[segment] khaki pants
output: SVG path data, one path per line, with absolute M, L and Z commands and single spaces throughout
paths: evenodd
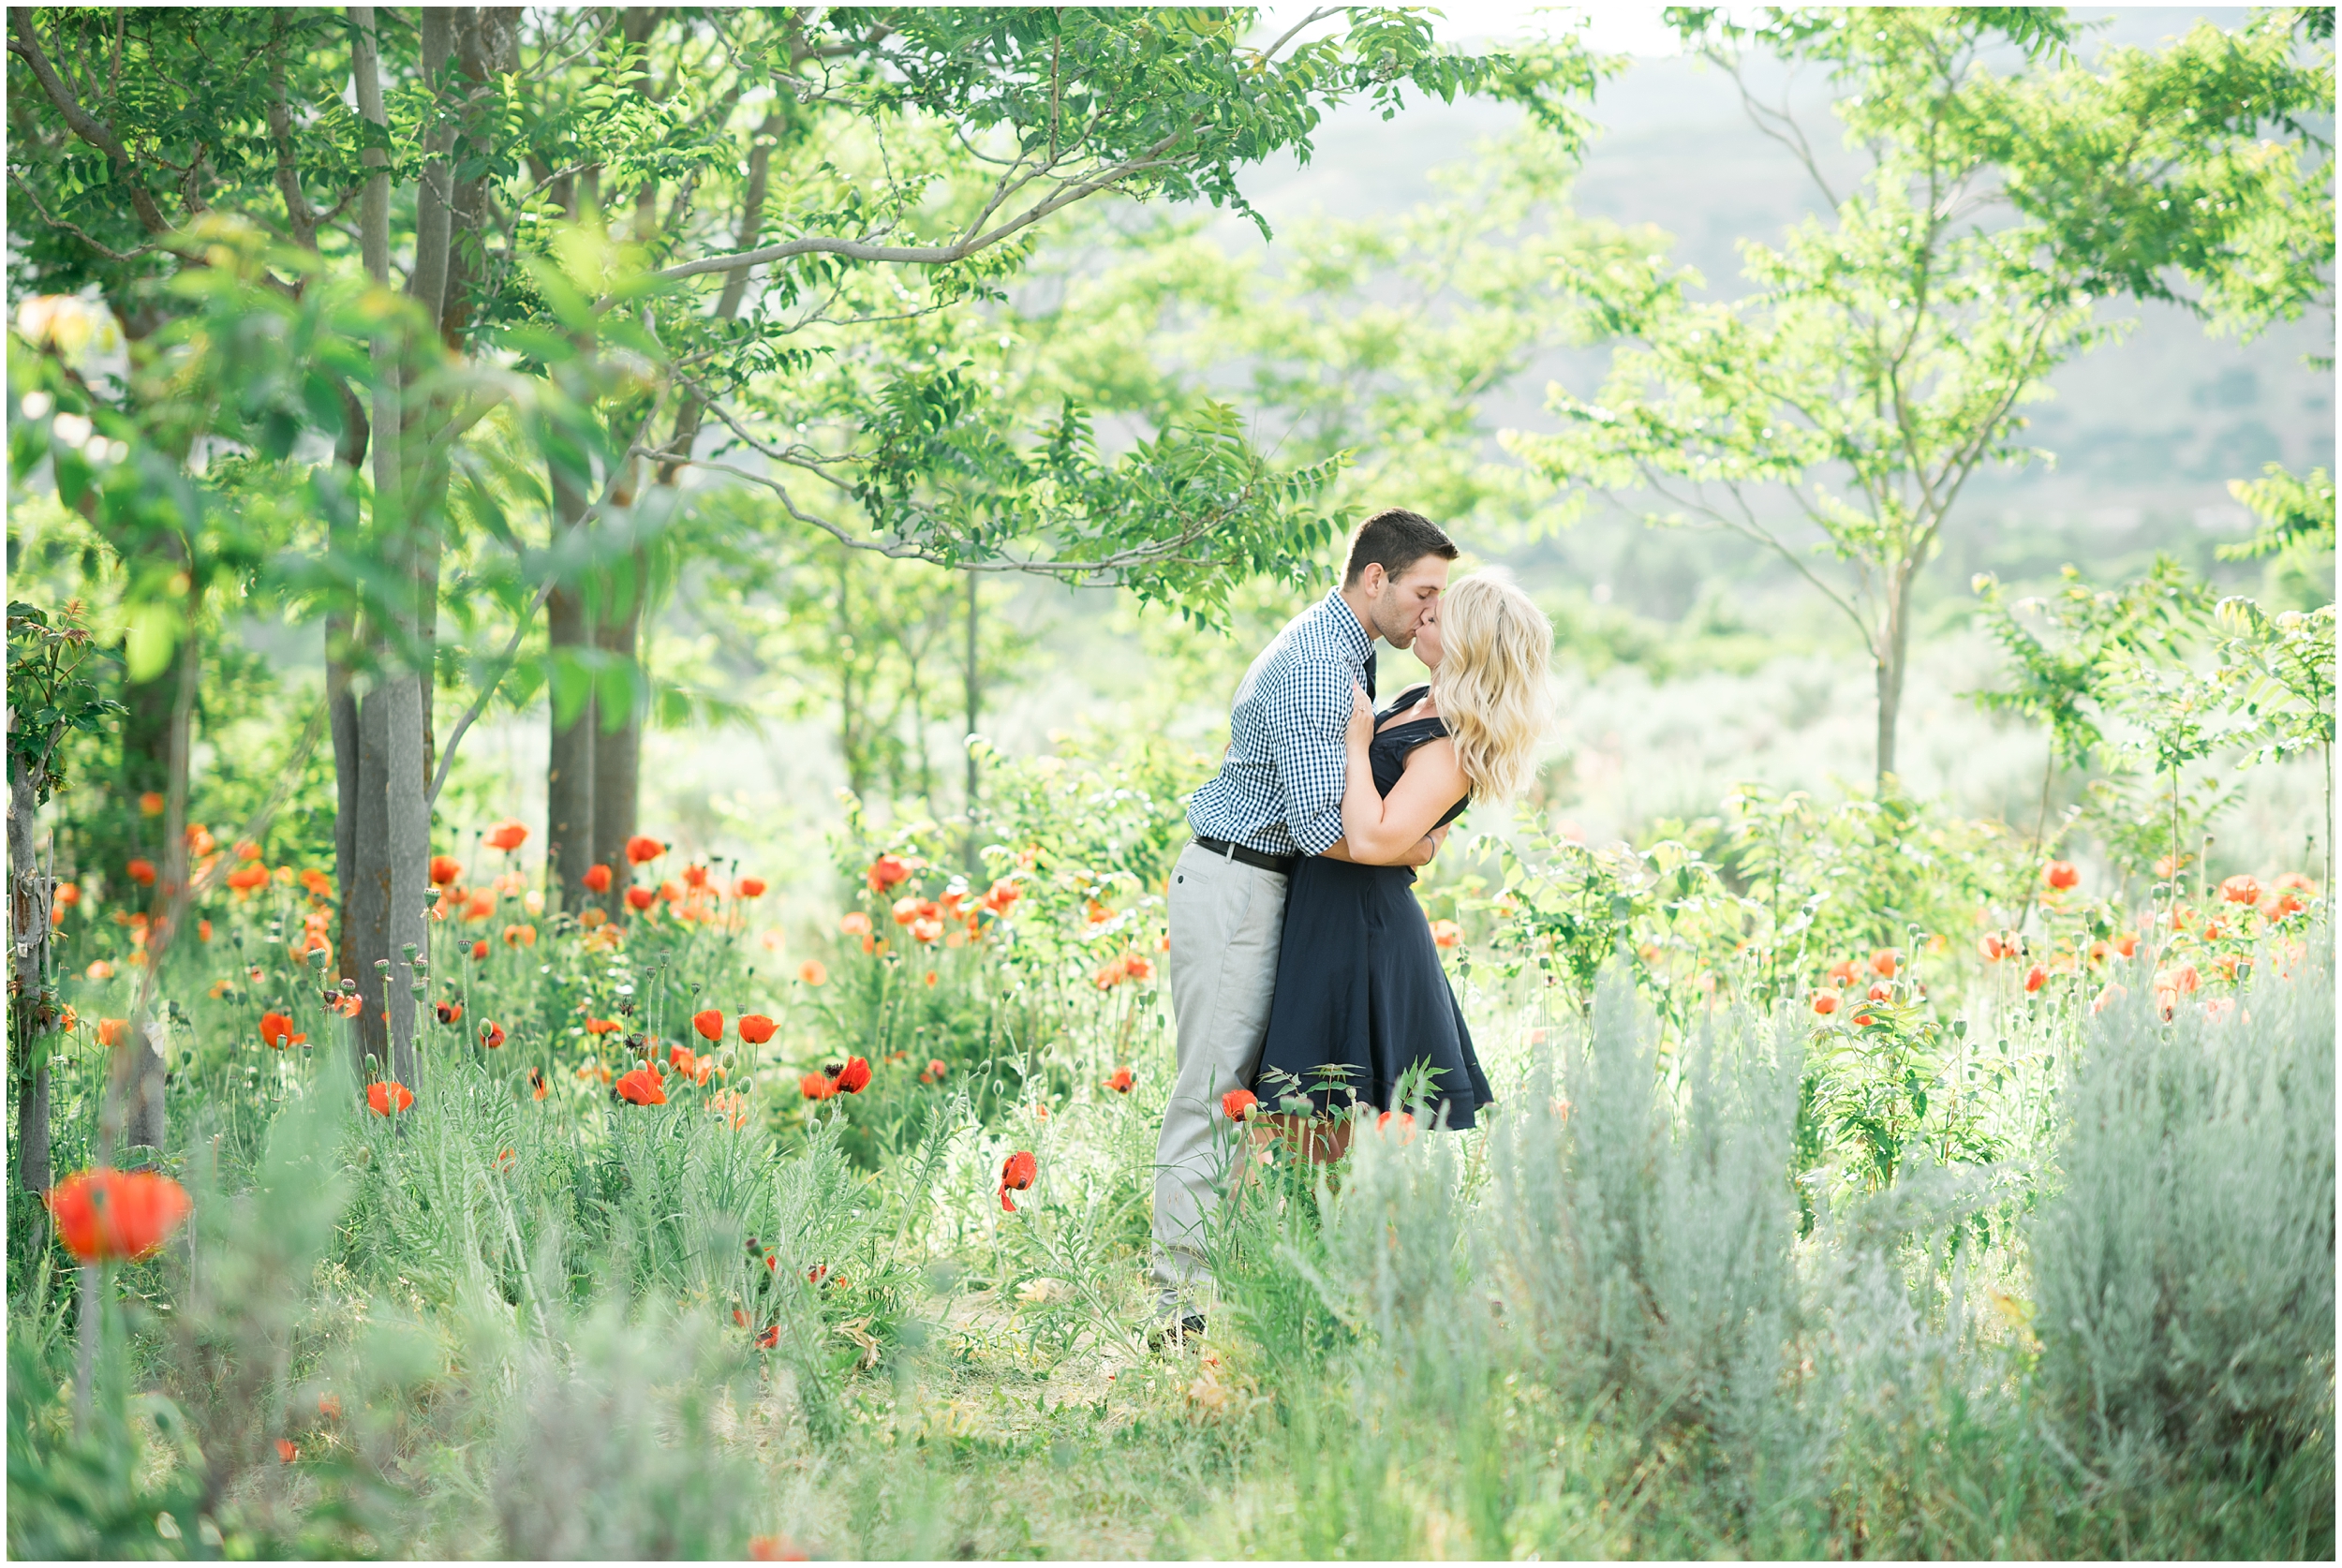
M 1274 986 L 1288 880 L 1286 876 L 1213 854 L 1191 843 L 1177 862 L 1167 897 L 1170 943 L 1167 966 L 1177 1026 L 1177 1072 L 1159 1142 L 1154 1193 L 1152 1272 L 1166 1306 L 1210 1280 L 1204 1244 L 1205 1225 L 1226 1180 L 1221 1099 L 1230 1089 L 1249 1086 L 1263 1045 Z

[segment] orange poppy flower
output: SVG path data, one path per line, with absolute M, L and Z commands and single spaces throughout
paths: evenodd
M 607 865 L 598 863 L 588 867 L 582 880 L 586 890 L 597 895 L 606 894 L 612 885 L 613 878 L 612 868 Z
M 997 915 L 1004 915 L 1021 895 L 1021 889 L 1012 880 L 1004 879 L 993 881 L 982 899 L 983 906 Z
M 615 1087 L 617 1093 L 624 1101 L 640 1105 L 663 1105 L 667 1101 L 662 1079 L 651 1067 L 645 1065 L 617 1077 Z
M 1257 1098 L 1252 1090 L 1239 1087 L 1226 1092 L 1222 1098 L 1221 1106 L 1223 1116 L 1231 1120 L 1241 1121 L 1249 1116 L 1258 1103 Z
M 446 855 L 436 855 L 431 858 L 429 865 L 429 879 L 434 885 L 448 886 L 456 882 L 462 876 L 461 863 L 453 857 Z
M 269 880 L 269 872 L 265 866 L 256 864 L 241 865 L 226 878 L 227 886 L 239 893 L 247 893 L 265 886 Z
M 541 1102 L 546 1098 L 549 1092 L 549 1085 L 543 1076 L 540 1069 L 533 1067 L 529 1070 L 529 1080 L 532 1091 L 532 1099 Z
M 1151 981 L 1156 974 L 1152 961 L 1137 954 L 1131 954 L 1124 957 L 1125 972 L 1129 979 L 1142 983 Z
M 524 924 L 514 924 L 504 928 L 503 939 L 508 946 L 533 947 L 538 937 L 534 925 Z
M 468 921 L 477 922 L 492 917 L 497 908 L 496 895 L 488 889 L 480 889 L 473 892 L 464 910 L 464 918 Z
M 871 1082 L 871 1069 L 867 1060 L 859 1055 L 850 1058 L 837 1075 L 837 1086 L 839 1091 L 848 1094 L 857 1094 Z
M 53 1188 L 45 1199 L 56 1222 L 59 1239 L 77 1259 L 85 1264 L 132 1259 L 153 1252 L 185 1220 L 193 1206 L 185 1191 L 175 1180 L 153 1172 L 126 1173 L 99 1166 L 74 1174 Z
M 692 1020 L 695 1030 L 704 1038 L 712 1043 L 721 1041 L 724 1029 L 724 1015 L 719 1010 L 706 1009 L 694 1014 Z
M 1037 1176 L 1037 1160 L 1031 1152 L 1019 1150 L 1003 1161 L 999 1193 L 1003 1211 L 1016 1213 L 1015 1204 L 1009 1195 L 1011 1191 L 1030 1190 Z
M 831 1098 L 837 1091 L 837 1085 L 827 1074 L 817 1071 L 805 1073 L 800 1077 L 800 1091 L 807 1100 L 818 1102 Z
M 2079 869 L 2073 863 L 2054 859 L 2045 865 L 2043 874 L 2046 884 L 2053 890 L 2065 891 L 2077 885 L 2079 880 Z
M 761 897 L 767 890 L 767 884 L 763 880 L 753 877 L 744 877 L 739 880 L 735 886 L 735 896 L 745 900 L 750 900 Z
M 139 806 L 141 815 L 149 818 L 163 815 L 167 805 L 166 797 L 161 792 L 149 791 L 141 793 L 139 799 Z
M 294 1463 L 298 1456 L 298 1446 L 289 1439 L 279 1438 L 275 1442 L 275 1448 L 281 1463 L 289 1465 Z
M 2220 887 L 2220 895 L 2227 902 L 2245 904 L 2258 904 L 2261 891 L 2256 880 L 2248 875 L 2238 875 L 2225 879 Z
M 638 912 L 647 910 L 656 901 L 657 895 L 654 890 L 641 887 L 632 887 L 628 890 L 625 896 L 628 906 Z
M 908 880 L 912 874 L 912 867 L 903 858 L 891 854 L 882 854 L 875 860 L 866 874 L 867 882 L 872 893 L 882 893 L 888 888 Z
M 766 1015 L 751 1013 L 743 1015 L 737 1020 L 736 1028 L 741 1041 L 749 1044 L 761 1044 L 769 1042 L 774 1036 L 777 1027 L 775 1020 Z
M 625 852 L 630 863 L 641 865 L 666 853 L 666 846 L 661 842 L 647 836 L 638 835 L 630 838 L 625 847 Z
M 670 1062 L 680 1075 L 689 1078 L 693 1083 L 704 1085 L 716 1065 L 712 1057 L 698 1055 L 683 1044 L 677 1043 L 670 1048 Z
M 475 961 L 483 960 L 488 956 L 490 950 L 488 942 L 483 939 L 475 941 L 470 950 L 470 956 Z
M 1898 967 L 1897 954 L 1892 949 L 1882 949 L 1875 952 L 1871 959 L 1871 969 L 1882 978 L 1892 979 L 1896 973 Z
M 750 1537 L 748 1546 L 748 1557 L 749 1561 L 809 1561 L 809 1553 L 806 1547 L 785 1535 L 758 1535 Z
M 620 1031 L 620 1026 L 616 1020 L 588 1016 L 583 1025 L 589 1035 L 599 1035 L 615 1034 Z
M 1827 977 L 1838 987 L 1850 986 L 1853 983 L 1856 967 L 1852 959 L 1842 959 L 1830 967 L 1826 973 Z
M 1127 1066 L 1121 1066 L 1104 1081 L 1104 1086 L 1115 1093 L 1128 1095 L 1134 1083 L 1133 1070 Z
M 272 1011 L 264 1013 L 259 1025 L 259 1032 L 262 1042 L 273 1048 L 281 1049 L 289 1043 L 305 1043 L 305 1033 L 294 1033 L 292 1027 L 292 1019 L 280 1013 Z
M 799 969 L 798 979 L 806 984 L 817 987 L 826 984 L 826 968 L 816 959 L 808 959 Z
M 1129 975 L 1127 959 L 1119 957 L 1102 966 L 1093 976 L 1093 982 L 1101 989 L 1109 989 L 1124 981 Z
M 120 1043 L 127 1031 L 127 1019 L 109 1018 L 100 1017 L 96 1028 L 96 1040 L 101 1046 L 111 1048 Z
M 304 888 L 313 895 L 319 898 L 330 898 L 332 895 L 332 882 L 325 873 L 315 868 L 302 870 L 298 879 Z
M 497 825 L 488 835 L 486 841 L 491 847 L 508 854 L 516 850 L 526 841 L 529 831 L 526 825 L 515 820 L 509 820 Z
M 208 918 L 202 918 L 198 921 L 198 934 L 200 941 L 207 943 L 211 941 L 214 934 L 212 923 Z
M 686 867 L 682 875 L 686 885 L 695 890 L 707 886 L 708 875 L 708 868 L 702 865 L 693 865 Z
M 387 1117 L 397 1112 L 403 1112 L 413 1104 L 415 1098 L 411 1090 L 394 1081 L 383 1080 L 369 1085 L 366 1092 L 367 1103 L 374 1114 Z
M 1430 929 L 1435 945 L 1441 948 L 1453 948 L 1460 944 L 1463 934 L 1460 925 L 1452 920 L 1438 920 L 1430 923 Z
M 464 1009 L 461 1001 L 439 1001 L 435 1004 L 435 1011 L 441 1024 L 450 1025 L 459 1022 L 463 1015 Z
M 873 931 L 872 922 L 867 914 L 858 911 L 847 913 L 842 919 L 840 925 L 840 933 L 868 937 Z
M 498 1049 L 506 1043 L 507 1035 L 501 1026 L 491 1020 L 483 1022 L 481 1030 L 481 1044 L 484 1049 Z
M 2033 993 L 2040 990 L 2049 977 L 2049 971 L 2043 965 L 2036 963 L 2027 971 L 2023 979 L 2023 987 L 2026 992 Z
M 1818 1015 L 1827 1016 L 1836 1013 L 1840 1003 L 1840 994 L 1834 989 L 1819 988 L 1813 992 L 1810 1001 L 1812 1011 Z
M 949 1069 L 947 1064 L 940 1058 L 931 1058 L 927 1063 L 920 1077 L 921 1083 L 932 1083 L 940 1081 L 948 1074 Z
M 141 886 L 152 886 L 156 879 L 156 869 L 152 862 L 143 858 L 135 858 L 128 863 L 126 868 L 127 875 L 132 881 Z

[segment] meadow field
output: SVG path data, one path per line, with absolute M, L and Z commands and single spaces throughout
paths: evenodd
M 1901 9 L 1470 22 L 1401 8 L 384 8 L 10 13 L 7 1550 L 12 1558 L 823 1559 L 2335 1558 L 2333 13 Z M 1147 1276 L 1157 1138 L 1176 1070 L 1165 886 L 1254 652 L 1334 582 L 1348 529 L 1392 503 L 1433 515 L 1476 570 L 1509 570 L 1554 621 L 1551 741 L 1523 799 L 1474 805 L 1415 890 L 1498 1098 L 1471 1131 L 1369 1106 L 1331 1166 L 1228 1113 L 1203 1333 L 1162 1339 Z M 1386 648 L 1386 696 L 1425 673 Z

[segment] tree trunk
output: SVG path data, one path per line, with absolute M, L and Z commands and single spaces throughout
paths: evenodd
M 624 605 L 623 613 L 613 614 L 613 597 L 605 596 L 603 614 L 594 631 L 596 646 L 606 658 L 629 662 L 630 697 L 625 711 L 613 725 L 607 713 L 593 739 L 593 785 L 592 795 L 594 860 L 612 868 L 615 877 L 604 902 L 614 918 L 624 912 L 623 887 L 615 874 L 628 865 L 624 846 L 637 833 L 642 726 L 647 704 L 647 680 L 638 658 L 646 557 L 639 547 L 631 554 L 631 584 L 611 578 L 616 602 Z
M 11 1064 L 16 1086 L 18 1173 L 23 1191 L 43 1194 L 51 1185 L 51 1149 L 46 1039 L 58 1019 L 53 998 L 47 985 L 52 882 L 40 867 L 36 848 L 37 798 L 41 778 L 11 754 L 9 770 L 10 802 L 7 833 L 9 883 L 8 929 L 11 957 L 8 1018 Z
M 386 789 L 388 739 L 387 692 L 379 684 L 357 704 L 359 753 L 353 810 L 353 863 L 350 880 L 344 885 L 345 977 L 355 980 L 362 1002 L 353 1032 L 361 1079 L 387 1072 L 391 1059 L 388 1030 L 385 963 L 389 957 L 392 888 L 391 844 Z M 369 1058 L 376 1071 L 366 1072 Z
M 1897 774 L 1897 727 L 1907 659 L 1909 632 L 1909 598 L 1913 572 L 1906 570 L 1899 574 L 1892 592 L 1875 670 L 1876 697 L 1876 791 L 1884 796 L 1891 780 Z
M 395 668 L 395 658 L 365 700 L 361 731 L 372 742 L 378 714 L 381 794 L 376 795 L 371 778 L 362 775 L 361 835 L 369 817 L 380 821 L 383 862 L 377 877 L 380 890 L 382 946 L 374 963 L 391 960 L 385 987 L 390 1070 L 403 1083 L 413 1084 L 414 1008 L 404 961 L 415 954 L 394 950 L 424 940 L 419 919 L 426 888 L 429 848 L 422 692 L 430 672 Z M 374 535 L 386 559 L 415 571 L 422 554 L 409 498 L 404 492 L 407 424 L 401 392 L 400 345 L 387 334 L 377 337 L 371 348 L 377 376 L 373 419 Z M 360 224 L 363 262 L 377 284 L 388 284 L 388 157 L 380 147 L 366 147 L 360 159 L 371 171 L 362 193 Z M 361 120 L 386 128 L 376 46 L 374 7 L 352 6 L 354 86 Z M 407 646 L 393 651 L 400 658 L 413 657 L 422 629 L 410 603 L 399 617 Z
M 965 811 L 968 826 L 965 865 L 971 879 L 983 870 L 978 851 L 979 762 L 974 744 L 979 727 L 981 692 L 979 653 L 979 578 L 973 570 L 967 573 L 965 670 L 965 711 L 966 728 L 963 742 L 966 759 Z
M 583 880 L 593 862 L 598 704 L 591 688 L 578 709 L 565 724 L 557 688 L 561 662 L 591 651 L 593 637 L 582 587 L 565 583 L 555 587 L 546 600 L 549 656 L 548 706 L 552 730 L 547 776 L 547 853 L 556 872 L 566 910 L 582 910 L 588 896 Z M 584 493 L 556 466 L 551 469 L 556 527 L 565 532 L 580 526 L 588 505 Z
M 408 292 L 422 306 L 437 338 L 443 319 L 452 246 L 452 168 L 449 158 L 455 140 L 448 91 L 456 18 L 448 7 L 422 8 L 422 67 L 442 119 L 425 137 L 426 160 L 419 177 L 414 265 Z M 448 468 L 445 461 L 421 454 L 412 502 L 414 538 L 414 604 L 422 767 L 427 781 L 435 763 L 434 699 L 437 585 Z M 425 454 L 447 414 L 443 401 L 435 397 L 408 410 L 408 452 Z

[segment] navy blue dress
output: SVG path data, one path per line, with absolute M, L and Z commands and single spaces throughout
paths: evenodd
M 1433 943 L 1429 922 L 1411 891 L 1416 877 L 1410 867 L 1365 865 L 1315 856 L 1301 858 L 1290 879 L 1277 976 L 1264 1047 L 1252 1087 L 1268 1110 L 1281 1100 L 1306 1094 L 1318 1114 L 1356 1102 L 1388 1110 L 1401 1079 L 1409 1069 L 1427 1062 L 1434 1072 L 1422 1095 L 1410 1097 L 1431 1108 L 1434 1124 L 1455 1129 L 1473 1127 L 1478 1110 L 1495 1101 Z M 1376 732 L 1369 753 L 1376 787 L 1387 797 L 1413 749 L 1448 732 L 1437 717 L 1408 721 Z M 1418 687 L 1397 700 L 1382 717 L 1413 705 L 1426 688 Z M 1440 820 L 1451 822 L 1470 802 L 1466 795 Z

